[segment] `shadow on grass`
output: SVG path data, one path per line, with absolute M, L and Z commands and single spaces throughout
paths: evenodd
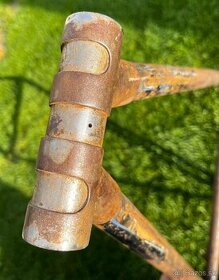
M 177 168 L 179 170 L 187 176 L 192 178 L 196 180 L 201 184 L 212 185 L 213 183 L 213 174 L 209 170 L 204 168 L 196 162 L 193 162 L 181 156 L 172 150 L 164 147 L 150 138 L 146 135 L 137 134 L 136 132 L 129 129 L 120 125 L 112 120 L 109 120 L 107 128 L 117 135 L 117 136 L 122 138 L 128 143 L 130 147 L 135 146 L 142 146 L 151 158 L 153 163 L 153 168 L 159 170 L 158 164 L 162 158 L 170 167 L 173 163 Z M 127 177 L 122 179 L 122 182 L 127 183 Z M 153 182 L 148 182 L 145 184 L 149 183 L 149 187 L 154 185 Z M 159 178 L 159 182 L 163 182 L 162 178 Z M 159 148 L 159 154 L 156 152 Z M 160 188 L 158 185 L 155 189 Z M 135 184 L 138 182 L 132 182 Z M 130 181 L 131 185 L 133 183 Z M 174 192 L 177 190 L 173 190 Z
M 3 81 L 9 81 L 13 83 L 14 95 L 14 108 L 12 117 L 12 121 L 13 127 L 8 146 L 7 150 L 5 150 L 0 147 L 0 153 L 1 153 L 7 158 L 8 158 L 13 161 L 16 161 L 20 159 L 24 160 L 32 164 L 35 163 L 35 160 L 30 158 L 25 158 L 21 156 L 23 155 L 17 155 L 15 149 L 18 135 L 19 117 L 21 110 L 22 106 L 23 92 L 23 88 L 25 84 L 27 84 L 33 87 L 47 95 L 49 95 L 49 91 L 41 86 L 40 84 L 30 79 L 28 79 L 22 76 L 0 76 L 0 82 Z
M 52 252 L 36 248 L 24 242 L 21 238 L 21 234 L 25 211 L 28 200 L 22 193 L 16 190 L 10 185 L 0 181 L 0 253 L 3 261 L 0 265 L 0 278 L 5 280 L 12 279 L 29 279 L 33 280 L 44 279 L 58 280 L 65 279 L 139 279 L 146 279 L 149 274 L 151 280 L 158 279 L 159 272 L 147 265 L 139 258 L 130 252 L 118 245 L 118 243 L 112 240 L 96 229 L 93 230 L 90 245 L 84 250 L 76 252 L 61 253 L 59 252 Z
M 151 0 L 145 1 L 141 0 L 131 1 L 121 0 L 113 1 L 109 0 L 101 1 L 91 0 L 87 1 L 83 0 L 57 0 L 53 1 L 45 0 L 19 0 L 15 1 L 9 0 L 3 0 L 3 3 L 21 6 L 41 8 L 49 11 L 54 11 L 67 16 L 72 13 L 82 11 L 89 11 L 103 13 L 113 18 L 123 25 L 132 26 L 140 30 L 145 30 L 148 25 L 152 24 L 157 27 L 161 28 L 161 36 L 165 33 L 164 30 L 168 31 L 173 30 L 182 35 L 190 34 L 195 39 L 197 46 L 202 45 L 204 40 L 214 40 L 218 38 L 218 33 L 217 29 L 219 20 L 219 5 L 217 0 L 205 1 L 194 0 L 182 1 L 161 1 L 163 0 L 155 1 Z M 203 57 L 202 60 L 207 67 L 219 67 L 219 62 L 218 47 L 210 47 L 208 43 L 207 51 L 212 60 Z M 144 40 L 140 39 L 138 41 L 138 47 L 142 48 L 145 44 Z M 176 51 L 175 47 L 171 45 L 172 52 Z M 169 44 L 164 38 L 163 44 Z M 189 42 L 184 42 L 185 46 Z M 162 46 L 160 46 L 160 50 L 162 51 Z M 148 61 L 148 57 L 144 58 Z

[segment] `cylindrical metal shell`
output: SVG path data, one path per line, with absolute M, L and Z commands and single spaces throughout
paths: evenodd
M 102 145 L 105 129 L 106 124 L 107 116 L 103 111 L 95 110 L 89 107 L 75 105 L 63 104 L 57 104 L 52 106 L 50 119 L 47 130 L 47 135 L 85 143 L 101 147 Z
M 86 41 L 91 43 L 95 42 L 104 47 L 102 50 L 102 61 L 104 58 L 104 66 L 107 59 L 104 51 L 107 50 L 109 54 L 109 62 L 105 73 L 99 74 L 99 66 L 97 73 L 92 73 L 72 71 L 63 71 L 57 74 L 55 78 L 51 94 L 50 104 L 58 103 L 61 102 L 85 105 L 91 107 L 110 113 L 113 94 L 112 93 L 112 88 L 114 85 L 117 75 L 120 51 L 122 39 L 122 30 L 120 25 L 109 17 L 94 13 L 81 12 L 72 15 L 67 19 L 62 38 L 62 49 L 67 44 L 75 40 Z M 80 50 L 82 57 L 84 52 L 84 47 Z M 90 62 L 88 58 L 87 68 L 90 68 Z M 74 51 L 69 55 L 74 56 Z
M 66 21 L 62 41 L 62 58 L 60 68 L 61 72 L 57 74 L 54 80 L 50 101 L 51 109 L 51 114 L 47 130 L 47 134 L 41 142 L 37 164 L 38 176 L 37 183 L 33 197 L 28 207 L 23 232 L 23 236 L 26 241 L 36 246 L 54 250 L 78 250 L 86 247 L 89 241 L 93 218 L 95 202 L 95 191 L 100 178 L 103 154 L 102 145 L 107 117 L 110 113 L 113 94 L 112 90 L 114 85 L 118 68 L 122 34 L 121 27 L 113 20 L 108 17 L 99 14 L 87 12 L 81 12 L 70 16 Z
M 34 206 L 30 203 L 28 206 L 26 214 L 25 223 L 22 236 L 27 242 L 35 246 L 42 248 L 51 250 L 66 251 L 70 251 L 79 250 L 85 248 L 89 243 L 91 227 L 87 223 L 87 221 L 92 220 L 93 205 L 89 204 L 79 212 L 74 214 L 69 214 L 56 212 L 47 210 Z

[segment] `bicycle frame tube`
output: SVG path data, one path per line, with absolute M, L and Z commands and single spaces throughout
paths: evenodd
M 156 230 L 152 225 L 121 192 L 117 184 L 107 172 L 103 170 L 97 192 L 96 207 L 96 213 L 94 217 L 94 222 L 97 227 L 120 242 L 148 262 L 161 271 L 171 279 L 178 279 L 182 280 L 191 279 L 200 279 L 189 265 L 176 251 Z
M 133 63 L 122 60 L 121 59 L 119 67 L 117 83 L 114 90 L 112 107 L 116 107 L 124 105 L 134 101 L 145 99 L 157 96 L 160 96 L 177 93 L 218 85 L 219 81 L 219 72 L 215 70 L 186 67 L 166 66 L 162 65 L 142 64 Z
M 67 18 L 62 38 L 62 59 L 59 73 L 55 76 L 50 99 L 51 113 L 46 134 L 41 142 L 37 164 L 37 182 L 32 199 L 28 206 L 23 231 L 23 238 L 32 245 L 47 249 L 63 251 L 79 250 L 85 248 L 89 242 L 91 228 L 93 224 L 122 243 L 164 273 L 163 278 L 186 280 L 184 279 L 201 279 L 190 266 L 176 251 L 154 228 L 150 223 L 121 192 L 117 184 L 102 167 L 103 150 L 102 146 L 107 118 L 110 114 L 111 108 L 129 103 L 129 102 L 153 96 L 179 92 L 219 84 L 219 75 L 217 71 L 138 64 L 122 61 L 118 62 L 122 39 L 122 31 L 120 25 L 112 19 L 103 15 L 87 12 L 82 12 L 71 15 Z

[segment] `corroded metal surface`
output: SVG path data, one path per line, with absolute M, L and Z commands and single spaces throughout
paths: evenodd
M 114 209 L 114 214 L 108 222 L 101 224 L 96 224 L 96 226 L 116 239 L 143 258 L 148 262 L 161 271 L 171 279 L 190 280 L 201 279 L 192 268 L 179 254 L 156 230 L 152 225 L 137 209 L 119 190 L 117 183 L 113 180 L 111 176 L 105 172 L 104 175 L 104 182 L 102 181 L 103 185 L 113 189 L 113 195 L 109 196 L 108 203 L 105 208 Z M 103 205 L 100 201 L 101 197 L 95 207 L 97 210 L 99 206 L 103 212 L 105 212 Z M 103 200 L 106 201 L 107 194 L 102 193 Z M 120 202 L 115 202 L 118 197 L 120 198 Z M 116 194 L 117 191 L 120 195 Z M 99 186 L 101 189 L 101 184 Z
M 57 173 L 80 178 L 85 181 L 88 185 L 97 184 L 100 175 L 103 152 L 102 148 L 82 143 L 77 142 L 73 142 L 62 138 L 52 137 L 46 136 L 41 142 L 40 146 L 38 159 L 37 164 L 38 169 Z
M 109 58 L 109 54 L 106 48 L 100 44 L 96 42 L 90 41 L 75 40 L 68 43 L 63 46 L 62 53 L 62 59 L 60 67 L 60 71 L 74 71 L 93 74 L 99 75 L 105 72 L 109 66 L 110 61 Z
M 73 141 L 77 141 L 101 147 L 102 145 L 105 130 L 107 115 L 102 111 L 83 106 L 67 104 L 56 104 L 52 106 L 50 119 L 47 131 L 47 135 L 55 137 L 59 137 Z
M 214 181 L 213 198 L 212 216 L 211 225 L 210 240 L 209 244 L 208 261 L 208 275 L 207 279 L 210 280 L 217 280 L 219 275 L 219 143 L 218 141 L 217 156 L 216 169 Z
M 118 68 L 122 34 L 120 26 L 113 20 L 103 15 L 86 12 L 70 15 L 66 22 L 62 39 L 62 58 L 60 68 L 61 72 L 55 77 L 51 94 L 51 113 L 46 134 L 41 142 L 37 164 L 37 183 L 33 197 L 28 207 L 23 232 L 23 238 L 28 242 L 36 246 L 48 249 L 64 251 L 84 249 L 89 242 L 94 213 L 96 190 L 101 174 L 102 159 L 103 155 L 102 145 L 107 117 L 110 113 L 112 100 L 112 89 L 115 82 L 115 74 Z
M 54 78 L 50 99 L 51 113 L 45 137 L 41 140 L 37 165 L 37 182 L 33 197 L 28 206 L 23 231 L 23 238 L 28 242 L 39 247 L 53 250 L 66 251 L 83 249 L 88 246 L 92 223 L 118 240 L 163 272 L 163 279 L 195 280 L 200 279 L 186 262 L 176 251 L 154 228 L 150 223 L 121 192 L 117 184 L 102 167 L 103 151 L 102 147 L 107 117 L 110 113 L 112 107 L 120 106 L 137 100 L 210 86 L 219 84 L 219 72 L 212 70 L 144 64 L 137 64 L 119 60 L 122 37 L 122 30 L 119 24 L 107 16 L 88 12 L 81 12 L 69 16 L 66 21 L 61 43 L 62 55 L 60 66 L 60 71 Z
M 62 38 L 62 49 L 67 44 L 73 40 L 93 41 L 100 44 L 100 46 L 104 46 L 108 50 L 110 57 L 110 62 L 108 66 L 107 71 L 100 75 L 96 75 L 88 73 L 73 71 L 63 71 L 57 74 L 54 80 L 53 86 L 51 94 L 50 104 L 53 104 L 62 102 L 72 104 L 78 104 L 101 110 L 109 114 L 111 110 L 111 106 L 113 95 L 112 90 L 117 76 L 114 74 L 117 73 L 119 60 L 122 36 L 122 31 L 121 26 L 109 17 L 94 13 L 81 12 L 72 15 L 67 19 Z
M 100 179 L 98 185 L 96 189 L 95 198 L 95 207 L 94 218 L 93 223 L 97 225 L 106 223 L 111 220 L 111 219 L 121 207 L 121 202 L 122 202 L 121 198 L 122 194 L 121 195 L 120 189 L 116 182 L 113 179 L 108 173 L 106 170 L 102 169 L 102 171 Z
M 79 250 L 84 248 L 88 245 L 90 237 L 91 227 L 88 221 L 92 221 L 93 205 L 90 203 L 79 212 L 74 214 L 56 212 L 43 209 L 35 206 L 29 203 L 27 210 L 25 219 L 25 223 L 22 235 L 25 240 L 29 243 L 35 246 L 42 248 L 51 250 L 64 251 L 70 251 Z
M 117 84 L 114 89 L 114 94 L 112 106 L 115 107 L 124 105 L 136 100 L 146 99 L 151 97 L 164 95 L 199 89 L 211 86 L 219 85 L 219 71 L 207 69 L 201 69 L 186 67 L 181 67 L 146 64 L 141 64 L 133 63 L 122 60 L 120 62 Z
M 81 210 L 85 205 L 89 195 L 88 191 L 88 187 L 84 181 L 78 178 L 61 174 L 41 170 L 37 170 L 37 181 L 36 186 L 31 202 L 34 205 L 44 209 L 65 213 L 75 213 Z
M 103 228 L 106 233 L 107 233 L 119 241 L 124 245 L 128 247 L 131 250 L 146 260 L 150 260 L 163 261 L 165 257 L 165 250 L 161 247 L 155 244 L 154 242 L 150 241 L 140 238 L 137 234 L 130 231 L 128 227 L 124 226 L 115 219 L 113 218 L 111 221 L 106 223 Z

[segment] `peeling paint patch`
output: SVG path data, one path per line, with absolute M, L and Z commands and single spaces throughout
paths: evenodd
M 144 85 L 146 84 L 142 83 L 139 88 L 139 93 L 140 93 L 144 92 L 146 96 L 150 96 L 151 93 L 154 92 L 157 94 L 155 95 L 164 94 L 170 92 L 172 88 L 172 86 L 167 84 L 161 84 L 157 86 L 152 86 L 150 85 L 146 86 Z
M 195 71 L 182 70 L 178 69 L 174 69 L 171 71 L 171 75 L 172 74 L 175 76 L 191 77 L 197 76 L 197 73 L 193 72 Z
M 137 69 L 140 71 L 146 71 L 157 72 L 158 70 L 153 67 L 149 65 L 139 64 L 138 66 L 137 64 Z
M 162 84 L 158 86 L 157 89 L 157 94 L 162 94 L 166 93 L 171 90 L 171 87 L 173 86 L 166 84 Z
M 44 156 L 45 156 L 51 159 L 54 163 L 59 164 L 61 164 L 65 162 L 65 161 L 68 157 L 71 151 L 72 147 L 72 143 L 66 140 L 50 137 L 45 137 L 44 140 L 44 144 L 42 147 Z M 63 143 L 60 142 L 62 141 Z
M 93 19 L 93 13 L 83 12 L 79 12 L 81 13 L 77 13 L 71 14 L 71 15 L 67 17 L 65 24 L 65 25 L 73 21 L 75 25 L 76 25 L 78 29 L 75 30 L 79 30 L 83 24 L 85 24 L 89 22 Z
M 58 129 L 59 125 L 62 121 L 62 120 L 58 114 L 54 115 L 51 117 L 50 124 L 51 129 L 55 131 L 55 133 Z
M 155 87 L 153 86 L 148 86 L 144 87 L 143 91 L 145 92 L 146 96 L 149 96 L 152 91 L 155 91 Z
M 67 18 L 65 24 L 66 25 L 70 23 L 74 24 L 74 28 L 77 32 L 79 30 L 85 25 L 89 23 L 94 22 L 100 20 L 105 20 L 109 25 L 111 21 L 112 22 L 116 23 L 119 27 L 121 31 L 122 29 L 118 23 L 108 16 L 97 13 L 89 12 L 80 12 L 72 14 L 68 17 Z
M 112 220 L 104 225 L 104 230 L 113 237 L 115 238 L 127 246 L 136 253 L 141 256 L 145 259 L 149 260 L 153 260 L 159 262 L 165 259 L 165 251 L 161 247 L 157 245 L 153 242 L 149 240 L 144 240 L 142 239 L 138 236 L 133 233 L 127 228 L 114 219 L 112 219 Z

